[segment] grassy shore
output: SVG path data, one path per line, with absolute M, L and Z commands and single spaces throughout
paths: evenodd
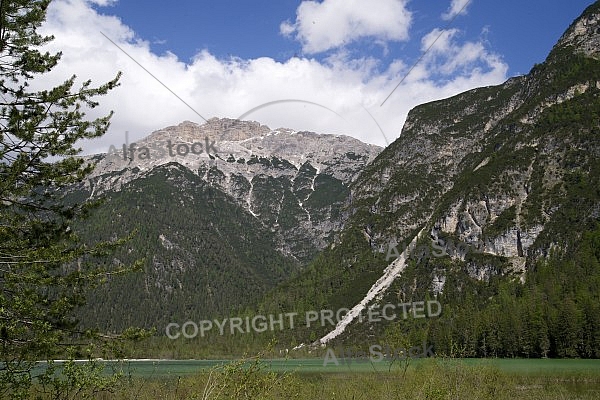
M 424 359 L 398 363 L 373 365 L 367 362 L 346 365 L 322 367 L 322 362 L 315 364 L 316 360 L 290 360 L 293 364 L 255 360 L 249 360 L 209 366 L 199 371 L 191 371 L 183 363 L 166 373 L 130 370 L 115 388 L 113 393 L 99 393 L 94 396 L 99 399 L 366 399 L 512 399 L 600 399 L 600 360 L 484 360 Z

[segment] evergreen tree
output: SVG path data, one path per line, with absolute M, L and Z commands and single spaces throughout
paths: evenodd
M 83 367 L 85 374 L 73 363 L 66 363 L 61 376 L 54 375 L 51 367 L 38 374 L 40 385 L 35 385 L 34 366 L 36 360 L 51 360 L 57 357 L 94 356 L 99 353 L 88 346 L 104 342 L 100 333 L 78 331 L 77 322 L 72 316 L 73 310 L 85 302 L 85 291 L 113 274 L 117 274 L 133 268 L 124 265 L 100 270 L 98 261 L 119 246 L 123 240 L 84 245 L 79 241 L 72 228 L 74 221 L 84 217 L 91 208 L 90 204 L 67 200 L 65 187 L 80 181 L 94 168 L 75 156 L 82 150 L 75 147 L 77 140 L 99 137 L 107 131 L 111 115 L 90 121 L 85 119 L 85 112 L 99 104 L 93 99 L 118 86 L 119 74 L 108 83 L 94 88 L 89 80 L 77 87 L 75 75 L 56 87 L 33 91 L 30 84 L 57 65 L 62 55 L 39 51 L 41 47 L 54 38 L 42 36 L 36 32 L 44 20 L 49 0 L 0 0 L 0 398 L 30 398 L 32 387 L 46 389 L 53 396 L 63 396 L 71 390 L 85 390 L 87 385 L 97 386 L 110 385 L 113 380 L 101 378 L 98 367 L 92 364 Z

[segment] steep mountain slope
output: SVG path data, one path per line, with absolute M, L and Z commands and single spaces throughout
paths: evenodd
M 301 275 L 264 300 L 263 308 L 272 312 L 349 308 L 358 310 L 370 307 L 436 298 L 444 308 L 440 318 L 371 323 L 347 316 L 333 332 L 330 326 L 296 330 L 283 336 L 292 343 L 331 343 L 340 340 L 359 342 L 403 337 L 420 343 L 423 339 L 435 344 L 437 353 L 467 356 L 600 356 L 600 333 L 600 316 L 598 286 L 600 282 L 600 244 L 597 240 L 600 205 L 600 2 L 595 3 L 566 31 L 543 64 L 536 65 L 528 75 L 511 79 L 499 86 L 476 89 L 451 98 L 419 106 L 410 112 L 400 138 L 383 151 L 353 182 L 349 220 L 336 242 Z M 404 245 L 412 241 L 425 252 L 407 252 L 408 263 L 398 256 Z M 446 252 L 436 256 L 430 249 L 439 249 Z M 458 251 L 456 243 L 471 251 Z
M 547 253 L 553 243 L 543 238 L 549 235 L 545 228 L 552 228 L 550 235 L 572 233 L 574 227 L 562 224 L 563 212 L 574 212 L 583 220 L 589 221 L 598 216 L 597 198 L 582 199 L 578 208 L 570 204 L 569 181 L 577 175 L 597 179 L 599 98 L 600 86 L 598 5 L 593 5 L 562 37 L 544 64 L 536 66 L 527 76 L 511 79 L 501 86 L 477 89 L 452 98 L 424 105 L 412 111 L 403 129 L 401 138 L 372 163 L 353 185 L 354 209 L 372 209 L 372 215 L 361 218 L 378 226 L 370 238 L 376 247 L 396 238 L 399 243 L 424 226 L 435 237 L 438 232 L 457 235 L 459 239 L 468 242 L 483 240 L 485 253 L 510 257 L 518 267 L 523 267 L 526 257 Z

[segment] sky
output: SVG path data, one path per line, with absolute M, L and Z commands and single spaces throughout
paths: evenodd
M 593 0 L 503 0 L 332 0 L 310 1 L 272 0 L 180 0 L 176 2 L 109 0 L 53 0 L 39 32 L 55 36 L 47 50 L 63 52 L 61 62 L 51 73 L 40 76 L 32 83 L 35 88 L 49 88 L 76 74 L 80 83 L 90 79 L 98 86 L 122 71 L 120 86 L 99 100 L 100 106 L 88 111 L 87 118 L 94 118 L 115 111 L 108 133 L 102 138 L 80 143 L 85 154 L 107 152 L 110 145 L 121 146 L 128 131 L 128 142 L 138 140 L 156 130 L 188 120 L 201 124 L 213 117 L 240 118 L 257 121 L 274 129 L 281 127 L 325 133 L 349 135 L 368 143 L 386 146 L 399 136 L 408 112 L 419 104 L 451 96 L 473 88 L 500 84 L 510 77 L 528 73 L 535 63 L 541 63 L 562 34 Z

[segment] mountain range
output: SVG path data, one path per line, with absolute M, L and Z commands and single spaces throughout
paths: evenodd
M 112 237 L 139 228 L 136 236 L 111 262 L 118 263 L 146 257 L 146 272 L 115 281 L 93 293 L 81 315 L 84 323 L 117 330 L 132 325 L 157 326 L 160 330 L 171 321 L 202 320 L 238 312 L 247 315 L 347 308 L 360 312 L 384 305 L 436 299 L 444 310 L 439 317 L 399 321 L 359 321 L 351 312 L 335 326 L 303 327 L 275 334 L 280 342 L 290 346 L 359 343 L 372 340 L 435 344 L 435 353 L 462 356 L 600 357 L 600 2 L 595 2 L 566 30 L 544 62 L 534 66 L 527 75 L 512 78 L 500 85 L 478 88 L 453 97 L 418 106 L 410 112 L 399 138 L 384 150 L 348 137 L 269 128 L 254 122 L 214 118 L 202 125 L 187 122 L 155 132 L 136 144 L 137 148 L 199 143 L 210 152 L 154 156 L 142 160 L 117 146 L 112 153 L 88 157 L 98 164 L 92 176 L 75 190 L 81 198 L 105 198 L 104 203 L 80 229 L 84 237 Z M 410 248 L 444 250 L 440 253 L 410 252 Z M 256 336 L 257 343 L 265 343 L 272 335 Z
M 112 262 L 117 265 L 141 258 L 146 260 L 144 274 L 126 278 L 95 293 L 87 323 L 117 330 L 132 324 L 147 326 L 166 322 L 177 316 L 197 317 L 218 313 L 248 304 L 304 266 L 320 251 L 330 244 L 345 220 L 344 208 L 350 194 L 349 186 L 359 173 L 382 149 L 347 136 L 318 134 L 281 129 L 273 130 L 256 122 L 212 118 L 202 126 L 188 121 L 156 131 L 138 142 L 112 146 L 108 153 L 88 157 L 96 166 L 93 173 L 75 190 L 80 199 L 103 199 L 104 203 L 80 228 L 84 237 L 106 239 L 128 235 L 135 229 L 139 230 L 122 254 L 117 254 Z M 135 312 L 144 304 L 152 304 L 151 312 Z

